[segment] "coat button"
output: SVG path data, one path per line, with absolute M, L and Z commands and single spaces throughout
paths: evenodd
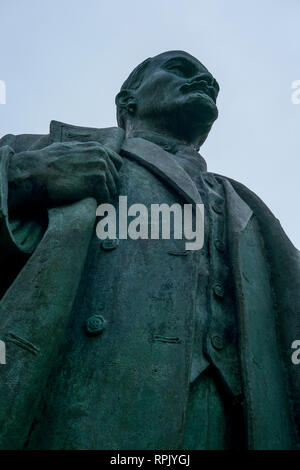
M 100 315 L 93 315 L 86 320 L 85 329 L 87 334 L 91 336 L 93 336 L 100 335 L 105 328 L 107 323 L 105 319 Z
M 214 242 L 214 244 L 216 248 L 219 252 L 224 252 L 225 250 L 225 245 L 223 241 L 219 239 L 216 239 Z
M 219 282 L 215 282 L 213 285 L 213 290 L 216 296 L 222 298 L 224 297 L 224 289 L 221 283 Z
M 115 249 L 119 245 L 119 241 L 116 237 L 116 239 L 112 239 L 106 238 L 108 239 L 103 240 L 101 246 L 101 248 L 105 251 L 110 251 Z
M 218 350 L 222 350 L 224 347 L 224 342 L 222 337 L 218 335 L 213 335 L 211 338 L 211 342 L 213 347 Z

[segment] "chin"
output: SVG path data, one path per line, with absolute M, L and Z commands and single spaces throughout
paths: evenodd
M 186 119 L 188 119 L 192 122 L 197 123 L 208 126 L 212 124 L 216 120 L 218 116 L 218 109 L 215 103 L 209 96 L 202 94 L 191 96 L 182 103 L 181 109 L 184 114 Z

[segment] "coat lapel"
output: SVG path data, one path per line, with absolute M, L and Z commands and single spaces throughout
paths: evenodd
M 239 329 L 241 360 L 246 408 L 248 449 L 288 449 L 293 448 L 289 417 L 289 407 L 285 387 L 285 382 L 279 350 L 276 326 L 276 315 L 268 261 L 266 257 L 266 250 L 256 218 L 251 209 L 240 197 L 235 191 L 229 182 L 224 179 L 224 187 L 226 195 L 229 232 L 231 263 L 235 287 Z

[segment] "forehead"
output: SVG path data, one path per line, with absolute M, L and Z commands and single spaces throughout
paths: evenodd
M 158 55 L 153 58 L 152 57 L 150 70 L 154 71 L 156 69 L 165 66 L 167 63 L 175 61 L 192 64 L 198 71 L 204 72 L 208 72 L 208 69 L 197 59 L 191 55 L 183 51 L 170 51 Z

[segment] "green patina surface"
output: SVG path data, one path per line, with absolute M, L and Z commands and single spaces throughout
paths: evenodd
M 260 199 L 246 187 L 226 177 L 207 172 L 206 164 L 198 152 L 218 114 L 216 102 L 219 87 L 213 76 L 197 59 L 182 51 L 171 51 L 146 60 L 131 73 L 116 98 L 119 127 L 104 129 L 79 127 L 52 121 L 49 135 L 6 135 L 0 141 L 1 171 L 1 260 L 6 272 L 0 307 L 0 339 L 6 343 L 6 364 L 0 366 L 0 449 L 7 449 L 293 449 L 299 447 L 300 400 L 299 369 L 291 363 L 291 343 L 299 337 L 299 254 L 283 231 L 278 221 Z M 205 203 L 205 242 L 202 250 L 186 252 L 183 240 L 122 240 L 101 244 L 95 233 L 96 206 L 103 202 L 117 203 L 119 195 L 127 195 L 129 205 Z

